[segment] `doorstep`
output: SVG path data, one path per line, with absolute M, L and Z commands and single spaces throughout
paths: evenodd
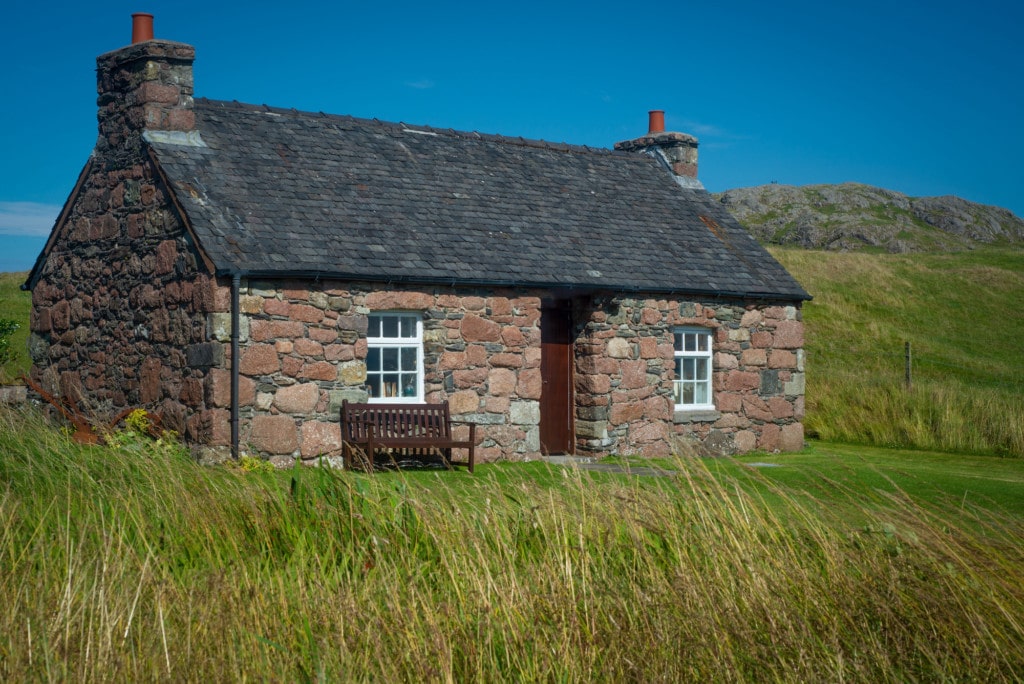
M 543 455 L 539 460 L 556 465 L 564 465 L 577 466 L 582 465 L 597 464 L 599 458 L 591 456 L 580 456 L 565 454 L 557 454 L 553 455 Z

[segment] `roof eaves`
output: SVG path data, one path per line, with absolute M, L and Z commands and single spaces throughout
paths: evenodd
M 329 280 L 354 281 L 394 284 L 477 287 L 483 286 L 522 289 L 552 289 L 581 292 L 624 292 L 669 294 L 731 299 L 763 300 L 808 301 L 812 297 L 801 289 L 801 293 L 761 291 L 739 291 L 620 283 L 574 282 L 568 279 L 560 281 L 528 281 L 481 278 L 461 278 L 440 276 L 372 275 L 319 270 L 247 268 L 229 268 L 217 268 L 216 276 L 238 276 L 247 278 L 282 279 L 306 279 L 314 281 Z

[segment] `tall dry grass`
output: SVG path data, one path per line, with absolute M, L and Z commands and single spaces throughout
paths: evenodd
M 908 499 L 834 488 L 831 498 L 794 497 L 781 488 L 714 475 L 699 461 L 681 458 L 664 478 L 597 477 L 543 466 L 483 467 L 475 477 L 460 473 L 367 476 L 315 469 L 265 474 L 202 468 L 168 453 L 149 455 L 73 445 L 32 417 L 5 415 L 0 446 L 0 680 L 178 680 L 479 681 L 744 681 L 1018 680 L 1024 672 L 1024 532 L 1021 522 L 987 511 L 933 509 Z
M 1004 456 L 1024 456 L 1024 396 L 988 388 L 970 387 L 954 378 L 943 380 L 918 380 L 909 389 L 896 374 L 879 374 L 869 377 L 832 367 L 817 369 L 824 375 L 813 382 L 814 397 L 807 402 L 812 408 L 806 416 L 805 426 L 809 434 L 827 441 L 874 444 L 881 446 L 969 453 L 988 453 Z

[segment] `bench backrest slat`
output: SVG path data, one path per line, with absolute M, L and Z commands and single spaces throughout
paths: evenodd
M 417 436 L 450 439 L 450 415 L 448 403 L 432 404 L 351 404 L 345 399 L 341 411 L 341 427 L 344 441 L 363 442 L 367 441 L 369 425 L 373 426 L 376 435 L 380 437 L 412 437 Z

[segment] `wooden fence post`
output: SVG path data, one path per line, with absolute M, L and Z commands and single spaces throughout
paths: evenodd
M 905 383 L 908 390 L 912 388 L 912 367 L 911 344 L 908 340 L 905 343 Z

